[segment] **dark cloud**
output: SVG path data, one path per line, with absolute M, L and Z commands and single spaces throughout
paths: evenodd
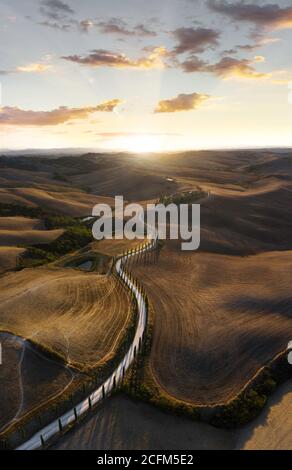
M 72 30 L 72 24 L 66 23 L 68 24 L 63 23 L 48 21 L 38 22 L 39 25 L 51 28 L 57 30 L 65 32 L 68 32 Z
M 168 54 L 163 47 L 157 47 L 150 52 L 148 56 L 135 59 L 131 59 L 122 53 L 118 53 L 102 49 L 93 50 L 88 54 L 84 56 L 76 55 L 67 56 L 61 57 L 65 60 L 76 63 L 93 67 L 104 67 L 127 68 L 139 68 L 143 69 L 160 68 L 164 66 L 162 58 Z
M 282 8 L 277 4 L 256 5 L 255 3 L 246 3 L 242 1 L 238 1 L 234 3 L 230 3 L 226 1 L 222 1 L 208 0 L 209 7 L 214 11 L 222 14 L 236 21 L 241 21 L 250 22 L 257 26 L 266 27 L 274 29 L 292 28 L 292 6 Z
M 74 11 L 68 4 L 63 2 L 60 0 L 42 0 L 40 9 L 43 15 L 48 17 L 48 18 L 56 20 L 61 18 L 67 15 L 74 15 Z
M 65 18 L 63 19 L 57 19 L 57 21 L 43 21 L 38 23 L 39 25 L 47 27 L 64 32 L 76 31 L 77 30 L 86 33 L 95 26 L 94 22 L 88 19 L 80 20 L 80 21 L 70 18 Z
M 197 93 L 193 93 L 189 94 L 180 94 L 176 97 L 171 99 L 158 101 L 159 102 L 154 112 L 157 113 L 168 113 L 184 111 L 188 111 L 198 109 L 204 101 L 208 100 L 211 96 Z
M 124 21 L 119 18 L 113 18 L 106 21 L 102 21 L 97 24 L 98 28 L 105 34 L 114 34 L 122 36 L 156 36 L 156 33 L 144 25 L 142 24 L 138 24 L 132 28 Z
M 157 35 L 157 33 L 156 32 L 149 29 L 149 28 L 142 24 L 137 24 L 134 28 L 134 32 L 139 36 L 152 37 Z
M 190 73 L 197 72 L 203 72 L 207 71 L 208 65 L 208 64 L 199 58 L 195 56 L 190 56 L 190 57 L 181 63 L 180 66 L 184 72 Z
M 261 45 L 257 43 L 253 43 L 255 44 L 251 44 L 237 45 L 236 48 L 237 50 L 252 51 L 253 51 L 258 48 L 262 46 Z
M 241 51 L 242 51 L 252 52 L 267 45 L 275 43 L 279 41 L 280 40 L 279 38 L 275 38 L 265 37 L 258 34 L 257 34 L 255 38 L 254 37 L 255 41 L 254 43 L 247 44 L 237 45 L 232 49 L 223 51 L 223 55 L 233 55 Z
M 173 52 L 176 54 L 181 54 L 186 52 L 197 53 L 202 52 L 209 47 L 217 46 L 220 33 L 212 29 L 204 28 L 181 27 L 173 31 L 173 35 L 178 42 L 177 46 L 174 48 Z
M 230 49 L 224 50 L 222 54 L 223 55 L 233 55 L 237 53 L 238 52 L 236 48 L 232 48 Z
M 110 34 L 122 37 L 153 37 L 157 36 L 157 33 L 144 24 L 139 23 L 131 27 L 121 18 L 113 18 L 102 21 L 98 21 L 88 18 L 89 19 L 78 20 L 75 18 L 60 14 L 58 12 L 49 10 L 51 11 L 47 12 L 41 11 L 48 19 L 45 21 L 39 22 L 40 25 L 45 26 L 65 32 L 69 32 L 73 29 L 88 33 L 91 29 L 96 28 L 104 34 Z
M 31 126 L 48 126 L 66 123 L 69 121 L 87 118 L 90 114 L 97 112 L 112 112 L 118 105 L 122 104 L 122 101 L 118 99 L 114 99 L 102 103 L 94 107 L 73 108 L 63 107 L 65 106 L 49 111 L 41 111 L 23 110 L 19 108 L 7 106 L 0 108 L 0 125 L 11 125 L 22 126 L 26 125 Z
M 79 29 L 83 32 L 87 32 L 94 27 L 94 22 L 88 19 L 84 19 L 86 20 L 82 20 L 78 23 Z

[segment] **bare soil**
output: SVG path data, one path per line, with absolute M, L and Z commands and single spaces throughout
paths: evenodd
M 247 450 L 292 450 L 292 420 L 291 416 L 292 402 L 292 380 L 281 386 L 273 395 L 269 400 L 267 407 L 258 418 L 243 429 L 239 434 L 237 448 Z
M 74 374 L 68 367 L 64 367 L 63 365 L 45 357 L 34 349 L 32 345 L 18 337 L 4 333 L 0 333 L 0 338 L 2 349 L 2 363 L 0 367 L 0 379 L 1 383 L 0 394 L 0 431 L 4 431 L 7 426 L 13 422 L 19 420 L 22 416 L 50 398 L 56 396 L 64 391 L 70 384 L 74 378 Z
M 151 369 L 156 380 L 170 395 L 197 404 L 222 403 L 236 395 L 257 370 L 280 351 L 285 349 L 292 336 L 292 305 L 291 288 L 292 252 L 274 252 L 245 257 L 241 257 L 204 253 L 178 253 L 171 243 L 162 250 L 157 264 L 134 267 L 134 273 L 144 284 L 155 311 L 153 342 L 150 358 Z
M 12 269 L 16 267 L 18 258 L 25 250 L 24 248 L 14 247 L 0 246 L 0 274 L 8 270 Z
M 169 449 L 173 450 L 196 449 L 228 449 L 233 447 L 235 443 L 232 432 L 216 429 L 206 424 L 193 422 L 187 419 L 181 418 L 167 414 L 146 404 L 135 402 L 124 396 L 116 396 L 106 401 L 102 407 L 79 426 L 75 428 L 54 444 L 51 449 L 58 450 L 67 450 L 71 449 L 84 450 L 162 450 Z
M 123 290 L 117 289 L 116 282 L 112 277 L 91 273 L 87 273 L 71 269 L 38 268 L 36 269 L 26 269 L 20 272 L 7 274 L 0 279 L 0 330 L 10 331 L 26 339 L 30 339 L 48 349 L 60 354 L 68 364 L 83 368 L 95 365 L 104 360 L 118 348 L 131 318 L 130 300 Z

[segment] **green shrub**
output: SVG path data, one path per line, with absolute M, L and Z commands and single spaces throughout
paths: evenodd
M 75 251 L 85 246 L 92 241 L 92 233 L 89 227 L 80 225 L 81 223 L 76 221 L 76 219 L 71 220 L 72 218 L 64 216 L 54 216 L 46 219 L 50 226 L 58 227 L 62 224 L 71 223 L 76 223 L 76 225 L 69 226 L 62 235 L 52 242 L 48 244 L 38 244 L 33 246 L 29 246 L 26 251 L 21 257 L 20 262 L 20 266 L 25 267 L 33 267 L 42 265 L 54 261 L 60 257 L 73 251 Z
M 44 223 L 46 228 L 49 229 L 66 228 L 76 226 L 81 226 L 82 222 L 79 218 L 75 218 L 70 216 L 60 215 L 48 215 L 44 217 Z
M 167 196 L 162 196 L 159 201 L 161 203 L 165 205 L 174 204 L 176 205 L 181 204 L 189 204 L 200 198 L 204 196 L 204 192 L 199 189 L 195 191 L 189 191 L 175 194 Z
M 75 226 L 77 227 L 71 227 L 67 230 L 56 240 L 49 244 L 49 250 L 56 255 L 62 255 L 79 249 L 83 247 L 92 241 L 92 235 L 91 230 L 85 227 Z

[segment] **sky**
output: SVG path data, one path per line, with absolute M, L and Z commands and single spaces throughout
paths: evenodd
M 0 147 L 4 149 L 85 147 L 95 149 L 147 152 L 213 148 L 292 147 L 292 62 L 291 51 L 292 29 L 292 1 L 189 0 L 68 0 L 0 0 L 0 77 L 1 91 L 0 114 Z

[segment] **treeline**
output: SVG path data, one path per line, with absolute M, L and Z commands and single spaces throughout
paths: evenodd
M 267 402 L 268 399 L 279 385 L 292 378 L 291 366 L 287 360 L 287 355 L 285 352 L 276 359 L 268 366 L 266 366 L 253 385 L 228 404 L 221 409 L 210 421 L 211 424 L 218 427 L 229 428 L 233 428 L 244 425 L 259 415 Z
M 92 233 L 90 228 L 83 226 L 77 225 L 67 228 L 65 231 L 59 238 L 48 244 L 40 244 L 28 247 L 24 254 L 22 255 L 19 263 L 20 267 L 33 267 L 43 265 L 56 260 L 60 257 L 73 251 L 75 251 L 85 246 L 92 241 Z
M 203 197 L 205 193 L 204 192 L 204 191 L 199 189 L 195 191 L 190 191 L 169 195 L 165 195 L 160 197 L 159 202 L 165 205 L 173 204 L 177 205 L 182 204 L 190 204 Z
M 26 247 L 26 250 L 19 260 L 19 267 L 33 267 L 42 265 L 56 260 L 61 256 L 80 249 L 92 241 L 91 222 L 84 223 L 81 218 L 64 215 L 56 215 L 38 207 L 31 207 L 12 204 L 0 204 L 0 217 L 9 217 L 18 216 L 42 219 L 46 229 L 50 230 L 55 229 L 64 229 L 64 233 L 55 240 L 47 244 L 39 244 Z
M 5 204 L 0 203 L 0 217 L 14 217 L 18 216 L 32 218 L 38 218 L 43 220 L 46 229 L 68 228 L 74 226 L 82 226 L 82 219 L 79 217 L 75 217 L 64 215 L 57 215 L 47 210 L 37 207 L 24 206 L 15 204 Z
M 220 405 L 200 406 L 182 401 L 171 396 L 164 392 L 154 380 L 149 365 L 149 359 L 152 345 L 153 335 L 154 316 L 153 307 L 150 305 L 148 312 L 148 319 L 146 333 L 142 349 L 137 356 L 130 370 L 127 375 L 123 385 L 123 390 L 128 394 L 136 399 L 150 403 L 159 408 L 177 415 L 185 416 L 198 421 L 205 421 L 218 428 L 231 429 L 237 428 L 248 423 L 257 417 L 261 412 L 275 389 L 286 381 L 292 379 L 292 369 L 287 359 L 287 352 L 285 351 L 277 356 L 266 365 L 252 381 L 246 389 L 242 390 L 235 398 L 225 404 Z
M 48 212 L 39 207 L 33 207 L 25 206 L 14 204 L 9 204 L 1 203 L 0 206 L 0 216 L 3 217 L 8 217 L 19 216 L 33 218 L 44 218 L 47 214 L 48 216 Z
M 43 221 L 45 226 L 48 230 L 61 228 L 78 227 L 84 226 L 84 225 L 81 218 L 71 217 L 73 216 L 59 215 L 55 215 L 47 214 L 43 217 Z

